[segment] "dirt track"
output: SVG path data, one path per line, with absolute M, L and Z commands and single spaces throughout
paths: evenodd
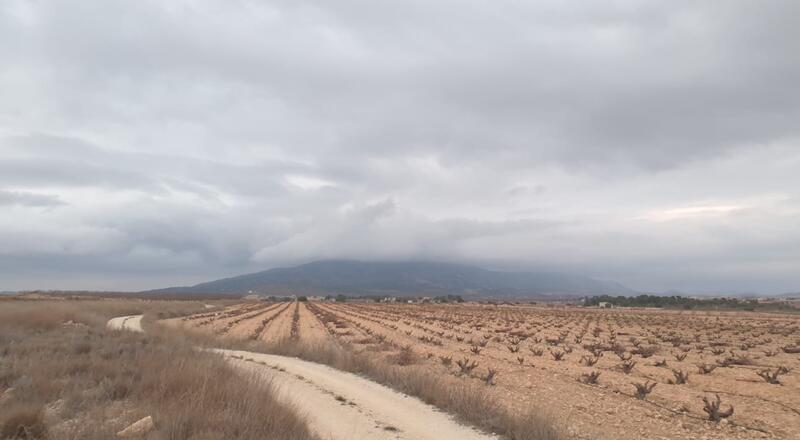
M 278 399 L 298 409 L 307 419 L 312 430 L 322 438 L 337 440 L 364 439 L 462 439 L 466 440 L 495 438 L 458 423 L 449 416 L 415 398 L 407 396 L 369 380 L 322 365 L 294 358 L 241 351 L 217 349 L 213 351 L 223 355 L 235 367 L 259 377 L 276 388 Z M 141 331 L 141 315 L 112 318 L 108 323 L 109 328 Z
M 141 332 L 143 331 L 141 324 L 141 322 L 143 315 L 132 315 L 130 316 L 125 316 L 113 318 L 109 320 L 107 324 L 109 328 L 122 330 L 124 329 Z

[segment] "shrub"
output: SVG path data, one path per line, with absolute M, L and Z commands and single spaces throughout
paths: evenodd
M 710 400 L 706 397 L 702 398 L 704 405 L 703 411 L 708 414 L 708 418 L 710 421 L 719 422 L 721 419 L 729 417 L 734 413 L 734 409 L 732 405 L 730 406 L 728 410 L 724 411 L 721 410 L 721 400 L 718 394 L 715 394 L 715 400 Z
M 586 384 L 596 384 L 599 377 L 601 373 L 597 371 L 591 371 L 593 372 L 581 374 L 579 381 Z
M 651 393 L 654 388 L 657 384 L 656 382 L 650 382 L 649 380 L 644 383 L 633 383 L 632 385 L 635 387 L 636 391 L 635 397 L 641 400 L 645 400 L 648 394 Z
M 468 374 L 479 365 L 476 361 L 470 361 L 467 357 L 462 360 L 455 361 L 460 369 L 460 373 L 464 374 Z
M 674 375 L 674 380 L 670 380 L 669 383 L 672 384 L 683 384 L 687 383 L 690 374 L 679 369 L 672 369 L 673 377 Z
M 482 378 L 487 385 L 493 386 L 494 384 L 494 380 L 497 375 L 498 371 L 494 369 L 488 367 L 487 371 L 487 375 Z
M 771 372 L 768 368 L 757 372 L 756 374 L 766 381 L 766 383 L 780 385 L 779 379 L 779 375 L 783 374 L 783 369 L 779 368 Z
M 630 374 L 637 362 L 633 360 L 627 360 L 622 362 L 620 366 L 622 370 L 625 374 Z
M 452 363 L 452 356 L 440 356 L 439 358 L 442 365 L 449 367 Z
M 555 361 L 560 361 L 562 360 L 566 353 L 567 352 L 563 351 L 549 349 L 549 351 L 551 355 Z

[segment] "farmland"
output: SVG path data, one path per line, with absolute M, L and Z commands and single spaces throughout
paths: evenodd
M 468 304 L 390 304 L 311 302 L 247 302 L 216 311 L 165 320 L 165 324 L 256 346 L 263 351 L 284 343 L 342 347 L 398 366 L 411 365 L 437 377 L 477 383 L 512 412 L 539 405 L 547 408 L 576 438 L 772 438 L 787 439 L 800 437 L 800 319 L 797 315 L 741 312 L 699 312 L 634 309 L 596 309 Z

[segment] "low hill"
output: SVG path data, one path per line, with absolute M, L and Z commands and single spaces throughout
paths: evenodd
M 622 295 L 636 293 L 615 282 L 596 280 L 588 277 L 555 273 L 523 272 L 501 272 L 466 265 L 426 262 L 367 262 L 334 260 L 314 262 L 294 267 L 280 268 L 203 283 L 187 287 L 174 287 L 155 291 L 161 293 L 178 293 L 239 294 L 254 293 L 278 295 L 291 293 L 303 294 L 394 295 L 442 295 L 451 294 L 487 297 L 502 297 L 513 298 L 551 296 Z

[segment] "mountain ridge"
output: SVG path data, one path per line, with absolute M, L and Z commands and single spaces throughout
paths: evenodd
M 610 294 L 625 295 L 637 293 L 618 283 L 594 279 L 584 276 L 550 272 L 505 272 L 486 269 L 475 266 L 450 263 L 417 261 L 395 262 L 367 262 L 352 260 L 322 260 L 291 267 L 284 267 L 210 281 L 192 286 L 172 287 L 149 291 L 159 293 L 215 293 L 244 294 L 251 293 L 281 295 L 290 294 L 344 294 L 360 296 L 375 295 L 407 296 L 456 294 L 485 297 L 509 297 L 576 296 Z

